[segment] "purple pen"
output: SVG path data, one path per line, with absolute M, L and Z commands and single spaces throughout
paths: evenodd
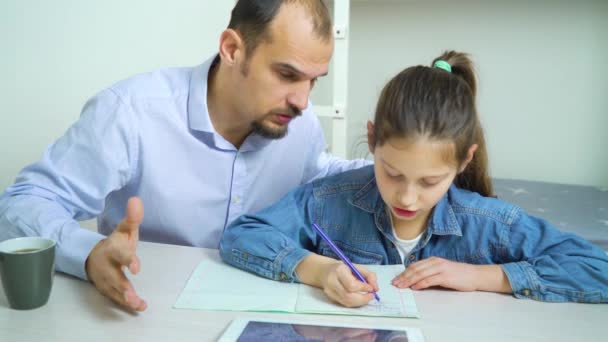
M 327 244 L 328 244 L 333 251 L 351 270 L 354 275 L 362 282 L 367 284 L 366 280 L 351 262 L 335 244 L 324 232 L 316 223 L 311 224 L 313 227 Z M 380 299 L 375 291 L 373 293 L 375 298 L 379 303 Z

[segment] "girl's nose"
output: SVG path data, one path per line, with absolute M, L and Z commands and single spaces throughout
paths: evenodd
M 417 192 L 414 185 L 405 185 L 400 191 L 398 194 L 399 204 L 405 209 L 415 204 L 417 200 Z

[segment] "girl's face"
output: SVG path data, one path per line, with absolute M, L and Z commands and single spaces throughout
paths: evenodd
M 429 140 L 425 137 L 419 137 L 415 139 L 391 138 L 382 145 L 377 145 L 373 150 L 376 181 L 382 198 L 392 214 L 394 228 L 399 238 L 408 239 L 416 237 L 425 229 L 427 220 L 433 208 L 447 191 L 460 170 L 455 162 L 446 160 L 446 156 L 450 156 L 454 148 L 451 142 Z

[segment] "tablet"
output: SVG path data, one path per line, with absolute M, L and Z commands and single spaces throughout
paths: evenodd
M 318 320 L 308 321 L 250 318 L 238 318 L 233 320 L 219 340 L 221 342 L 230 342 L 234 341 L 243 342 L 276 341 L 318 342 L 323 341 L 354 341 L 377 342 L 424 342 L 420 329 L 400 326 L 382 325 L 378 324 L 372 325 L 340 323 L 330 323 Z

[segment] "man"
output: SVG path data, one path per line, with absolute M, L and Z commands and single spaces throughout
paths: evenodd
M 233 9 L 230 24 L 220 37 L 219 54 L 198 67 L 160 70 L 120 82 L 101 92 L 87 102 L 79 120 L 45 152 L 42 160 L 25 168 L 0 199 L 0 240 L 22 235 L 41 235 L 57 240 L 57 269 L 92 282 L 99 291 L 127 309 L 141 311 L 148 305 L 137 294 L 123 272 L 126 267 L 134 274 L 141 268 L 135 250 L 140 235 L 142 240 L 212 248 L 217 248 L 224 227 L 240 215 L 268 206 L 294 187 L 315 178 L 363 165 L 364 161 L 348 162 L 332 158 L 323 152 L 325 143 L 319 123 L 310 109 L 309 94 L 317 78 L 326 74 L 333 49 L 332 27 L 327 10 L 320 0 L 239 0 Z M 98 229 L 103 235 L 80 228 L 77 221 L 98 217 Z M 147 206 L 145 219 L 143 213 L 143 202 Z

